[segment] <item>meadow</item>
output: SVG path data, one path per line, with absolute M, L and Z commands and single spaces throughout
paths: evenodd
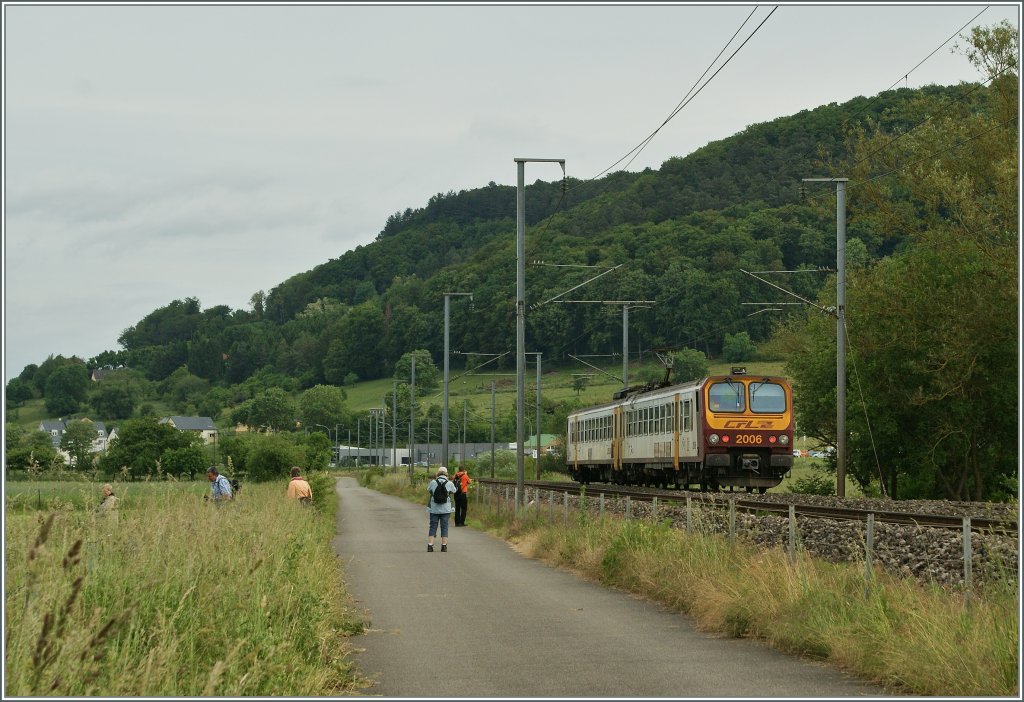
M 610 402 L 613 391 L 621 389 L 622 362 L 618 364 L 596 364 L 603 372 L 579 364 L 542 367 L 542 399 L 557 402 L 578 398 L 582 407 Z M 514 358 L 511 369 L 494 371 L 486 367 L 470 374 L 461 368 L 451 367 L 449 373 L 449 406 L 460 410 L 465 399 L 475 408 L 478 414 L 489 416 L 491 397 L 490 382 L 496 382 L 495 405 L 497 414 L 514 410 L 516 400 Z M 361 382 L 345 388 L 350 410 L 366 412 L 372 407 L 379 407 L 384 397 L 392 397 L 392 378 Z M 744 365 L 750 374 L 784 375 L 784 364 L 780 362 L 753 362 L 744 364 L 713 363 L 710 367 L 711 374 L 727 374 L 734 365 Z M 663 367 L 656 361 L 630 366 L 630 385 L 638 384 L 641 375 L 662 377 Z M 443 403 L 443 387 L 439 384 L 438 388 L 425 394 L 418 394 L 418 401 L 426 406 Z M 528 393 L 535 388 L 535 366 L 528 362 L 525 376 Z M 578 392 L 573 386 L 574 374 L 592 374 L 584 388 Z
M 332 479 L 323 474 L 316 479 L 320 505 L 309 510 L 285 501 L 283 484 L 245 484 L 237 502 L 218 508 L 202 499 L 206 483 L 114 483 L 121 505 L 116 518 L 98 516 L 99 484 L 7 483 L 5 499 L 5 574 L 6 694 L 17 696 L 302 696 L 350 694 L 362 685 L 349 659 L 349 635 L 363 631 L 362 617 L 350 606 L 337 559 L 331 550 L 336 504 Z

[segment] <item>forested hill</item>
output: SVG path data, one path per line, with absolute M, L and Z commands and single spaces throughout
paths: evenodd
M 658 223 L 702 211 L 717 210 L 748 203 L 775 208 L 800 202 L 800 178 L 821 174 L 846 155 L 845 132 L 872 121 L 891 133 L 910 127 L 920 117 L 911 105 L 922 95 L 945 100 L 958 89 L 932 85 L 921 90 L 893 90 L 871 98 L 860 97 L 842 105 L 833 104 L 749 127 L 732 137 L 709 144 L 687 156 L 669 159 L 659 170 L 639 173 L 617 172 L 596 181 L 537 182 L 526 187 L 526 220 L 529 228 L 557 213 L 559 230 L 571 234 L 595 234 L 623 224 Z M 515 233 L 516 202 L 515 187 L 491 183 L 482 188 L 437 194 L 424 206 L 391 215 L 374 243 L 349 252 L 272 289 L 265 308 L 269 319 L 283 324 L 311 302 L 324 296 L 357 305 L 372 293 L 384 294 L 395 276 L 415 275 L 425 281 L 445 267 L 466 262 L 496 237 Z
M 894 133 L 919 122 L 925 110 L 964 92 L 962 87 L 931 86 L 922 90 L 898 90 L 806 111 L 762 124 L 641 173 L 617 172 L 595 181 L 536 182 L 526 187 L 528 259 L 552 263 L 621 268 L 584 289 L 589 299 L 657 300 L 658 305 L 631 318 L 631 337 L 646 345 L 690 345 L 714 356 L 727 333 L 746 331 L 757 341 L 769 332 L 769 315 L 750 317 L 741 302 L 763 298 L 766 291 L 739 270 L 835 266 L 834 199 L 820 196 L 802 203 L 800 178 L 827 174 L 847 156 L 847 134 L 876 126 Z M 427 348 L 438 362 L 443 351 L 443 291 L 474 292 L 474 309 L 453 315 L 452 348 L 497 353 L 514 347 L 516 188 L 492 183 L 478 189 L 434 195 L 424 207 L 392 214 L 375 240 L 253 296 L 251 311 L 215 306 L 204 310 L 193 297 L 153 311 L 117 339 L 125 350 L 101 354 L 89 364 L 122 363 L 158 381 L 185 365 L 191 374 L 215 383 L 238 384 L 260 370 L 303 387 L 390 375 L 399 356 L 414 348 Z M 553 360 L 568 353 L 606 353 L 621 349 L 621 312 L 599 305 L 549 304 L 528 313 L 528 345 Z M 595 275 L 595 269 L 532 266 L 526 271 L 529 307 Z M 855 219 L 849 223 L 849 238 L 861 240 L 864 256 L 883 256 L 900 242 L 859 228 Z M 812 297 L 825 277 L 805 275 L 791 285 Z

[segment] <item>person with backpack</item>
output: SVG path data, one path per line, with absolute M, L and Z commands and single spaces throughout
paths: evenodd
M 456 490 L 454 482 L 448 479 L 446 466 L 440 466 L 434 479 L 430 481 L 427 490 L 429 495 L 427 509 L 430 520 L 427 547 L 427 552 L 433 552 L 435 535 L 440 524 L 441 552 L 447 552 L 448 531 L 450 514 L 454 511 L 450 497 L 454 494 Z
M 211 484 L 211 495 L 209 496 L 219 508 L 225 502 L 231 501 L 234 495 L 231 484 L 226 477 L 220 474 L 216 467 L 210 466 L 207 471 L 207 477 Z
M 455 507 L 454 525 L 457 527 L 466 526 L 466 516 L 468 504 L 468 498 L 467 491 L 471 480 L 464 468 L 460 466 L 458 471 L 454 475 L 452 479 L 455 485 L 456 489 L 454 501 Z

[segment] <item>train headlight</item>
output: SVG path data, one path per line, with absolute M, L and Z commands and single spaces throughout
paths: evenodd
M 719 443 L 720 437 L 716 434 L 710 434 L 708 437 L 708 441 L 711 445 L 715 445 Z
M 789 439 L 788 435 L 781 435 L 779 438 L 779 443 L 783 445 L 784 446 L 789 444 Z

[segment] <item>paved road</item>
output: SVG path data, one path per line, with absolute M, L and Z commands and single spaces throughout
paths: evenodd
M 686 617 L 518 555 L 502 541 L 469 527 L 450 530 L 450 552 L 426 552 L 427 515 L 424 506 L 362 488 L 350 477 L 337 481 L 340 505 L 335 549 L 342 559 L 349 592 L 371 622 L 367 633 L 352 640 L 361 671 L 378 682 L 362 694 L 395 697 L 796 697 L 882 696 L 885 692 L 817 663 L 778 653 L 755 642 L 716 637 L 698 632 Z

